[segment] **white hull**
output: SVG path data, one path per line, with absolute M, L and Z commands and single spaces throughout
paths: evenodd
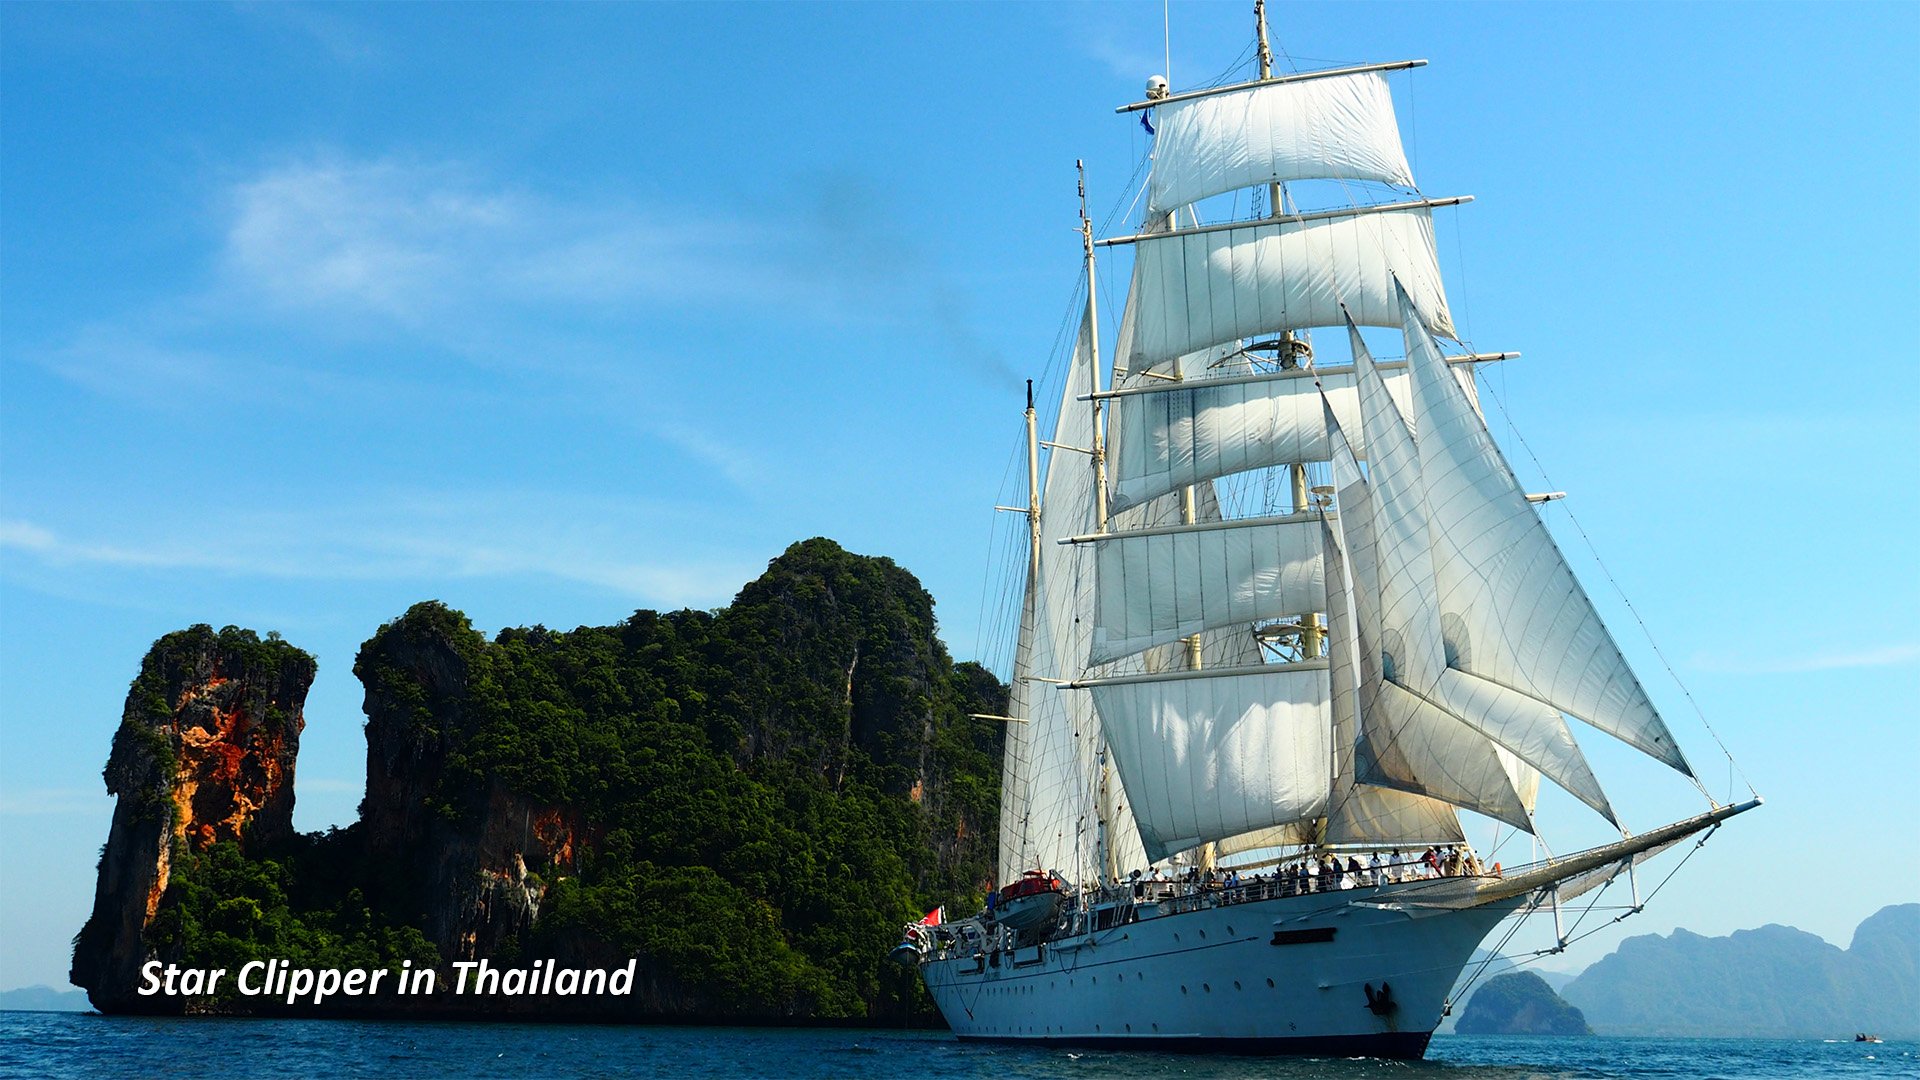
M 1258 901 L 1149 918 L 1090 934 L 999 953 L 946 953 L 922 963 L 925 984 L 955 1033 L 961 1038 L 1249 1052 L 1366 1054 L 1417 1058 L 1440 1021 L 1450 988 L 1488 930 L 1524 902 L 1518 896 L 1463 910 L 1383 909 L 1354 902 L 1392 896 L 1395 885 Z M 1391 1008 L 1376 1011 L 1368 1005 L 1383 985 L 1390 987 Z

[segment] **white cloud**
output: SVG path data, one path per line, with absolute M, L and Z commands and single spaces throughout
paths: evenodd
M 281 513 L 232 513 L 169 526 L 161 525 L 137 541 L 107 543 L 67 536 L 36 523 L 17 519 L 0 521 L 0 551 L 50 567 L 133 571 L 204 572 L 236 577 L 305 580 L 388 580 L 418 578 L 544 578 L 585 585 L 659 608 L 719 606 L 761 569 L 756 561 L 723 555 L 655 560 L 634 557 L 632 551 L 650 549 L 661 528 L 693 529 L 660 509 L 520 492 L 461 498 L 427 494 Z
M 470 320 L 493 324 L 500 309 L 560 305 L 622 310 L 697 301 L 717 303 L 761 298 L 778 284 L 766 272 L 765 248 L 780 241 L 777 231 L 757 223 L 718 220 L 610 201 L 570 203 L 486 181 L 457 164 L 412 164 L 389 160 L 357 161 L 334 156 L 287 163 L 234 185 L 226 197 L 229 217 L 220 257 L 228 290 L 263 299 L 285 311 L 349 311 L 390 319 L 456 346 L 470 337 Z

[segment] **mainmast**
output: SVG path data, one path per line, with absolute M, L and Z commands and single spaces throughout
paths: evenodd
M 1254 7 L 1256 22 L 1257 48 L 1260 79 L 1265 80 L 1273 77 L 1272 52 L 1269 43 L 1264 0 L 1255 0 Z M 1309 612 L 1302 617 L 1299 626 L 1301 659 L 1312 659 L 1321 656 L 1322 631 L 1318 613 Z M 1308 477 L 1305 463 L 1294 463 L 1289 466 L 1292 504 L 1294 513 L 1305 513 L 1310 509 Z M 1290 329 L 1279 338 L 1279 357 L 1282 368 L 1292 367 L 1301 358 L 1311 362 L 1311 348 Z M 1285 213 L 1286 193 L 1282 184 L 1276 181 L 1268 185 L 1270 217 L 1281 218 Z
M 1107 533 L 1109 526 L 1107 468 L 1103 422 L 1104 402 L 1102 395 L 1095 248 L 1091 223 L 1087 208 L 1084 162 L 1077 160 L 1080 224 L 1086 273 L 1091 425 L 1090 449 L 1094 474 L 1094 532 Z M 1096 863 L 1102 883 L 1118 879 L 1119 875 L 1111 838 L 1115 809 L 1113 804 L 1111 766 L 1106 742 L 1103 734 L 1096 748 Z

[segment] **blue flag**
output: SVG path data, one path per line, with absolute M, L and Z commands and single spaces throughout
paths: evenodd
M 1141 125 L 1150 136 L 1156 133 L 1155 129 L 1150 119 L 1151 109 L 1141 111 Z

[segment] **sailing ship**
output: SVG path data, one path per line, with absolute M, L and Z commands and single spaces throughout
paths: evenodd
M 1419 1057 L 1450 1005 L 1449 993 L 1487 934 L 1509 916 L 1553 910 L 1623 878 L 1639 901 L 1636 864 L 1759 803 L 1720 804 L 1706 793 L 1549 533 L 1483 422 L 1474 370 L 1513 355 L 1449 351 L 1455 335 L 1435 254 L 1433 208 L 1465 201 L 1421 195 L 1402 147 L 1386 74 L 1424 60 L 1276 76 L 1257 4 L 1258 79 L 1175 94 L 1159 76 L 1124 113 L 1148 113 L 1154 141 L 1144 224 L 1133 234 L 1096 240 L 1080 191 L 1086 301 L 1052 438 L 1042 442 L 1028 384 L 1028 562 L 1007 714 L 998 868 L 1011 904 L 913 931 L 901 949 L 960 1038 L 1150 1047 Z M 1573 735 L 1569 716 L 1656 760 L 1701 788 L 1705 811 L 1638 834 L 1623 828 Z M 1619 830 L 1620 840 L 1513 868 L 1486 866 L 1467 842 L 1461 812 L 1532 834 L 1542 776 Z M 1109 372 L 1102 361 L 1095 253 L 1123 245 L 1135 251 Z M 1202 224 L 1195 205 L 1239 193 L 1266 197 L 1255 216 Z M 1300 211 L 1288 186 L 1333 180 L 1346 205 Z M 1310 333 L 1346 337 L 1350 360 L 1317 362 Z M 1376 359 L 1361 328 L 1399 336 L 1403 355 Z

